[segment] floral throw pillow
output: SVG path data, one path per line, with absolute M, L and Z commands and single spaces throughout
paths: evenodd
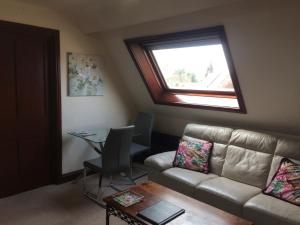
M 297 164 L 286 158 L 283 158 L 278 169 L 271 182 L 263 191 L 263 193 L 267 194 L 296 205 L 300 206 L 300 165 Z
M 213 143 L 199 140 L 192 140 L 194 141 L 186 140 L 181 140 L 179 144 L 179 146 L 174 159 L 173 166 L 201 172 L 208 173 L 209 171 L 209 160 L 211 153 L 213 145 Z

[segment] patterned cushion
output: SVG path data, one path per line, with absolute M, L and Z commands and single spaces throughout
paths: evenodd
M 201 172 L 208 173 L 209 171 L 209 160 L 211 153 L 213 145 L 213 143 L 195 139 L 191 140 L 181 140 L 179 144 L 179 146 L 174 159 L 173 166 Z
M 297 164 L 286 158 L 283 158 L 277 171 L 269 185 L 263 190 L 263 193 L 267 194 L 296 205 L 300 206 L 300 165 Z

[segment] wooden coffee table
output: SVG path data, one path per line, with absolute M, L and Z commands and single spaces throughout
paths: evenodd
M 137 213 L 145 208 L 150 206 L 162 200 L 168 201 L 180 207 L 185 209 L 185 213 L 168 223 L 168 225 L 251 225 L 251 222 L 233 215 L 209 205 L 189 197 L 165 187 L 153 182 L 148 182 L 135 186 L 129 189 L 144 196 L 143 201 L 128 207 L 124 207 L 115 202 L 112 198 L 112 195 L 103 199 L 106 204 L 106 225 L 109 225 L 109 220 L 111 215 L 118 217 L 131 225 L 149 225 L 149 223 L 142 219 L 137 217 Z

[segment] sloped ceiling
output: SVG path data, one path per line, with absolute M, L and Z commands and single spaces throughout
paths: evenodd
M 119 76 L 119 81 L 130 94 L 137 111 L 146 110 L 156 112 L 156 130 L 177 135 L 181 134 L 186 123 L 193 122 L 272 131 L 300 136 L 300 77 L 299 73 L 300 51 L 300 29 L 300 0 L 294 0 L 275 0 L 50 0 L 17 0 L 27 3 L 31 3 L 53 8 L 62 12 L 81 28 L 85 32 L 96 38 L 105 46 Z M 211 26 L 224 24 L 235 67 L 247 109 L 247 114 L 242 114 L 168 106 L 155 105 L 152 100 L 123 42 L 126 38 L 188 30 Z
M 212 7 L 214 7 L 242 0 L 16 0 L 20 2 L 30 3 L 53 8 L 62 12 L 72 19 L 84 32 L 88 33 L 117 28 L 141 23 L 175 16 Z
M 286 133 L 300 136 L 300 78 L 299 74 L 300 50 L 300 31 L 295 28 L 300 27 L 300 1 L 288 0 L 283 5 L 281 0 L 253 0 L 249 2 L 239 2 L 232 4 L 204 10 L 197 12 L 175 17 L 100 33 L 98 34 L 109 51 L 122 79 L 120 81 L 127 87 L 139 110 L 146 110 L 155 111 L 157 118 L 156 129 L 163 132 L 180 135 L 186 123 L 191 122 L 198 122 L 202 123 L 271 131 L 281 133 Z M 224 24 L 237 74 L 247 109 L 247 114 L 224 112 L 159 105 L 154 104 L 124 44 L 123 40 L 127 38 L 164 33 L 188 30 L 217 25 Z

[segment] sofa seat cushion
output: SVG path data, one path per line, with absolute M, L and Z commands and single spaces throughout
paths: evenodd
M 221 177 L 213 179 L 200 183 L 195 189 L 195 198 L 199 200 L 207 203 L 216 207 L 242 217 L 242 212 L 243 206 L 249 199 L 261 192 L 259 188 L 228 179 L 224 177 Z
M 162 184 L 172 189 L 182 193 L 189 196 L 193 196 L 194 187 L 201 183 L 201 182 L 218 177 L 217 175 L 209 173 L 210 174 L 206 174 L 181 168 L 174 167 L 176 168 L 171 168 L 166 170 L 162 172 L 162 178 L 161 180 Z
M 173 167 L 173 162 L 175 155 L 176 151 L 167 151 L 169 152 L 158 153 L 160 154 L 153 155 L 147 158 L 144 162 L 147 168 L 148 167 L 153 170 L 162 171 L 167 169 Z
M 270 196 L 264 195 L 265 194 L 260 194 L 248 200 L 244 206 L 243 215 L 246 218 L 250 220 L 255 224 L 260 225 L 274 224 L 279 225 L 300 225 L 300 207 L 283 201 Z

